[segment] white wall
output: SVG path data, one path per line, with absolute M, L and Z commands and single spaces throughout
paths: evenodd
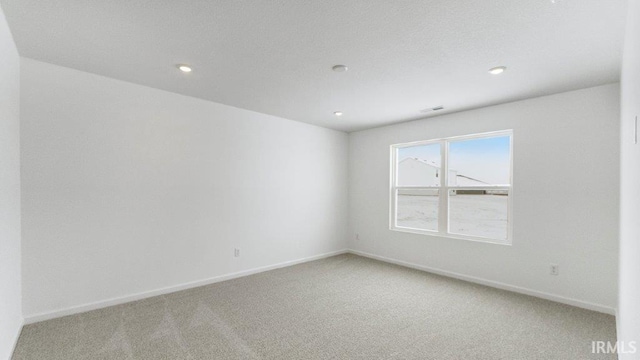
M 358 132 L 350 133 L 350 249 L 392 259 L 490 284 L 612 313 L 617 301 L 617 286 L 619 151 L 619 84 L 603 86 L 538 98 Z M 512 246 L 500 245 L 389 231 L 389 148 L 391 144 L 500 130 L 513 129 L 514 157 L 514 237 Z M 559 265 L 560 276 L 549 276 L 549 268 L 552 263 Z
M 346 249 L 347 213 L 347 170 L 348 136 L 344 133 L 123 82 L 22 58 L 22 136 L 24 313 L 28 321 L 109 304 L 109 299 L 127 300 L 132 295 Z M 236 247 L 242 249 L 239 259 L 232 256 Z
M 625 342 L 628 347 L 630 341 L 636 341 L 635 346 L 639 352 L 635 354 L 619 354 L 620 359 L 640 359 L 640 145 L 634 144 L 635 122 L 635 117 L 640 115 L 640 1 L 632 0 L 629 4 L 627 27 L 623 60 L 621 87 L 622 112 L 621 121 L 621 161 L 620 258 L 618 340 Z
M 21 242 L 20 193 L 20 138 L 19 105 L 20 97 L 19 78 L 20 74 L 19 57 L 3 13 L 0 8 L 0 359 L 9 359 L 22 326 L 21 293 Z

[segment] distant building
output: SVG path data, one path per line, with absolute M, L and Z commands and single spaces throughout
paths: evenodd
M 435 162 L 416 158 L 405 158 L 398 163 L 398 186 L 403 187 L 425 187 L 440 186 L 441 167 Z M 489 184 L 480 180 L 464 175 L 458 174 L 458 170 L 449 169 L 449 179 L 452 180 L 448 186 L 475 187 L 483 187 L 490 186 Z M 506 195 L 506 192 L 499 190 L 457 190 L 457 194 L 487 194 Z
M 441 169 L 436 162 L 415 158 L 406 158 L 400 161 L 398 168 L 398 186 L 416 187 L 440 186 L 440 179 Z M 459 175 L 457 170 L 449 169 L 449 179 L 453 181 L 449 186 L 485 186 L 489 184 L 482 181 L 463 175 Z

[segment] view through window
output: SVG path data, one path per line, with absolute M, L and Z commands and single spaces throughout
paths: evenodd
M 454 237 L 494 241 L 503 243 L 510 242 L 511 224 L 511 184 L 512 131 L 502 131 L 486 134 L 481 134 L 396 145 L 392 146 L 393 167 L 392 184 L 391 228 L 395 230 L 415 232 Z

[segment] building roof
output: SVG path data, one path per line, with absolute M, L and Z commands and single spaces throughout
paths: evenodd
M 483 181 L 464 175 L 457 173 L 457 170 L 449 169 L 450 173 L 452 172 L 456 174 L 456 180 L 455 184 L 458 186 L 477 186 L 490 185 Z M 409 160 L 413 162 L 417 162 L 437 169 L 441 169 L 438 163 L 432 160 L 428 160 L 422 159 L 415 157 L 409 157 L 400 161 L 400 164 Z

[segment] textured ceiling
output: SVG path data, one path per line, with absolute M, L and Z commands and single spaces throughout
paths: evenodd
M 356 130 L 425 117 L 419 110 L 443 105 L 445 109 L 433 115 L 619 81 L 626 0 L 459 0 L 333 0 L 311 1 L 289 0 L 56 0 L 0 0 L 22 56 L 123 80 L 286 118 L 346 131 Z M 488 75 L 487 69 L 499 65 L 508 65 L 508 71 L 499 76 Z M 190 63 L 195 70 L 186 76 L 175 69 L 177 63 Z M 330 71 L 334 64 L 347 64 L 350 70 L 345 74 Z M 340 119 L 332 115 L 337 109 L 345 113 Z

